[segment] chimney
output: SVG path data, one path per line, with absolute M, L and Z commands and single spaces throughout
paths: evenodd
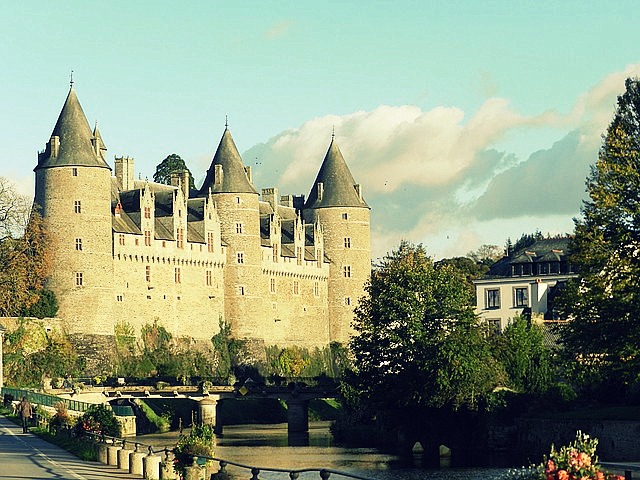
M 134 159 L 131 157 L 126 157 L 115 157 L 115 174 L 119 184 L 122 191 L 132 190 L 134 187 Z
M 182 188 L 185 199 L 189 198 L 190 185 L 189 178 L 189 174 L 188 170 L 185 169 L 182 173 Z
M 278 210 L 277 209 L 278 189 L 276 188 L 263 188 L 262 191 L 262 196 L 263 200 L 269 203 L 274 211 Z

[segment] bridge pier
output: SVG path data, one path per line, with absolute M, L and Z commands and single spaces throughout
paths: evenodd
M 222 434 L 222 424 L 219 413 L 219 404 L 220 398 L 217 394 L 212 396 L 206 397 L 198 401 L 198 420 L 203 425 L 213 425 L 216 434 Z
M 308 416 L 308 410 L 309 400 L 292 398 L 287 400 L 286 399 L 287 410 L 288 432 L 291 433 L 303 433 L 308 432 L 309 427 Z

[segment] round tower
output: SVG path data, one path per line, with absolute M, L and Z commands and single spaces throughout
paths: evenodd
M 233 335 L 238 338 L 263 338 L 262 327 L 259 323 L 259 319 L 263 319 L 263 299 L 266 293 L 266 288 L 261 281 L 261 247 L 259 205 L 259 196 L 251 181 L 251 173 L 249 168 L 245 167 L 228 128 L 225 129 L 204 182 L 199 192 L 199 196 L 206 196 L 211 192 L 220 220 L 222 241 L 226 245 L 227 257 L 225 272 L 225 319 L 231 326 Z
M 333 137 L 332 140 L 304 207 L 304 217 L 309 222 L 319 222 L 322 226 L 324 234 L 324 253 L 330 263 L 328 286 L 329 333 L 331 341 L 346 343 L 353 332 L 351 326 L 354 316 L 354 309 L 358 301 L 364 294 L 364 287 L 370 276 L 371 269 L 370 246 L 370 208 L 363 199 L 361 186 L 356 184 Z
M 112 251 L 111 179 L 110 168 L 104 160 L 105 148 L 97 128 L 92 132 L 72 85 L 45 150 L 38 154 L 38 163 L 35 169 L 35 203 L 45 221 L 52 259 L 52 270 L 47 282 L 48 288 L 55 292 L 59 305 L 58 316 L 64 320 L 69 333 L 114 334 L 114 327 L 111 313 L 113 273 Z

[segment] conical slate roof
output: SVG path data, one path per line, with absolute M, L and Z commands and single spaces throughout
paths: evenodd
M 199 196 L 207 195 L 210 187 L 212 193 L 258 193 L 246 175 L 243 162 L 228 128 L 225 129 L 202 186 L 199 191 Z M 222 181 L 216 182 L 216 165 L 222 166 Z
M 39 160 L 36 169 L 64 166 L 93 166 L 111 169 L 102 158 L 96 154 L 92 142 L 93 134 L 72 85 L 51 136 L 59 137 L 59 149 L 57 155 L 53 154 L 51 142 L 47 143 L 45 152 L 39 156 Z
M 369 208 L 365 201 L 360 196 L 355 188 L 356 183 L 334 139 L 332 140 L 308 197 L 305 208 L 344 207 L 358 207 Z M 321 197 L 319 196 L 318 187 L 319 182 L 323 184 L 323 191 Z

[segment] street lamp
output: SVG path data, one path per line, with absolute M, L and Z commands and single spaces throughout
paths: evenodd
M 3 344 L 5 329 L 0 323 L 0 392 L 3 387 L 4 387 L 3 366 Z

